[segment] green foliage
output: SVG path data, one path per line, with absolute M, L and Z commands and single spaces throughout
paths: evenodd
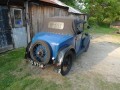
M 84 12 L 88 13 L 90 17 L 89 20 L 90 24 L 92 21 L 92 24 L 97 23 L 95 24 L 102 25 L 100 24 L 104 25 L 102 24 L 109 25 L 113 22 L 119 20 L 120 20 L 120 0 L 79 0 L 79 2 L 84 3 L 84 4 L 86 8 L 85 7 Z
M 70 6 L 75 7 L 76 5 L 75 4 L 75 0 L 59 0 Z
M 89 24 L 94 25 L 92 24 L 103 25 L 107 25 L 109 26 L 112 22 L 120 20 L 120 0 L 59 0 L 61 1 L 65 3 L 66 3 L 66 4 L 78 9 L 82 12 L 87 13 L 89 17 Z M 82 4 L 85 8 L 83 10 L 82 6 L 79 6 Z M 79 2 L 80 4 L 77 3 Z
M 97 23 L 97 18 L 95 17 L 90 17 L 88 21 L 91 25 L 92 23 L 92 25 Z

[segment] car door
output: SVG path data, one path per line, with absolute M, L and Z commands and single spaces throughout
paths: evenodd
M 82 35 L 83 31 L 83 23 L 82 22 L 76 25 L 76 30 L 77 34 L 75 38 L 76 48 L 76 52 L 79 53 L 82 51 L 82 41 L 83 33 Z
M 76 51 L 78 54 L 81 50 L 81 46 L 83 46 L 81 44 L 82 40 L 81 42 L 82 38 L 81 40 L 82 36 L 82 34 L 78 34 L 78 36 L 77 34 L 75 39 L 76 47 Z

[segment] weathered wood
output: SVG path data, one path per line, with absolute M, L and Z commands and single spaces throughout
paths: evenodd
M 5 51 L 12 50 L 13 49 L 13 45 L 8 45 L 7 47 L 1 48 L 0 49 L 0 53 L 7 52 Z
M 31 38 L 38 32 L 40 32 L 43 27 L 45 17 L 46 19 L 46 17 L 61 16 L 59 17 L 64 16 L 69 16 L 79 18 L 84 20 L 85 18 L 85 16 L 84 15 L 72 14 L 74 13 L 69 14 L 68 9 L 60 8 L 52 6 L 39 3 L 35 3 L 31 2 L 29 7 L 30 17 L 30 30 Z
M 26 23 L 27 21 L 26 25 L 27 27 L 26 26 L 27 30 L 27 41 L 29 44 L 30 40 L 30 29 L 29 16 L 28 5 L 28 1 L 26 1 L 24 5 L 26 7 L 25 11 L 26 9 Z
M 46 6 L 33 3 L 32 2 L 29 8 L 30 10 L 28 11 L 32 12 L 30 14 L 30 19 L 31 17 L 30 22 L 31 26 L 30 24 L 31 28 L 30 26 L 31 34 L 32 37 L 35 33 L 40 32 L 43 26 L 44 20 L 46 17 L 61 16 L 67 16 L 68 14 L 67 10 L 61 9 L 63 8 L 58 8 L 51 6 Z
M 9 20 L 8 11 L 8 7 L 4 6 L 0 6 L 0 49 L 3 48 L 8 47 L 6 46 L 12 45 L 12 41 L 11 32 L 11 28 L 9 24 Z

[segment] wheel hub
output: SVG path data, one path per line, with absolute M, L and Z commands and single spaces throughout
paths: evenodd
M 46 48 L 42 45 L 38 45 L 33 49 L 35 49 L 34 52 L 34 56 L 35 56 L 37 61 L 42 62 L 46 60 L 46 57 L 47 53 Z
M 44 52 L 41 48 L 40 51 L 38 53 L 39 56 L 42 57 L 44 56 Z

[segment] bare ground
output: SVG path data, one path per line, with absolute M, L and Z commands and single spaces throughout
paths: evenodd
M 66 82 L 66 83 L 69 82 L 71 86 L 71 90 L 118 90 L 118 87 L 120 89 L 120 69 L 120 44 L 117 43 L 120 43 L 120 38 L 115 37 L 110 35 L 92 35 L 91 45 L 90 46 L 88 52 L 86 52 L 81 55 L 74 61 L 72 69 L 69 74 L 65 77 L 63 77 L 60 75 L 52 71 L 53 67 L 51 66 L 47 67 L 45 70 L 41 70 L 37 67 L 29 65 L 24 70 L 33 76 L 31 77 L 33 78 L 37 78 L 41 77 L 48 81 L 50 80 L 58 84 L 62 84 Z M 115 83 L 115 88 L 114 85 L 110 83 Z M 22 67 L 24 66 L 19 66 Z M 119 85 L 116 84 L 118 84 L 119 82 Z M 15 74 L 17 74 L 16 72 Z M 21 75 L 22 77 L 22 74 Z M 67 79 L 67 82 L 66 81 Z
M 72 73 L 78 72 L 76 74 L 78 73 L 87 72 L 97 73 L 102 75 L 106 78 L 107 78 L 108 81 L 116 82 L 118 81 L 119 83 L 120 79 L 120 74 L 119 70 L 120 66 L 120 45 L 115 43 L 120 43 L 120 39 L 115 38 L 109 35 L 106 35 L 102 36 L 93 36 L 93 38 L 89 49 L 88 52 L 82 54 L 82 55 L 77 58 L 76 62 L 74 62 L 74 65 L 71 72 Z
M 81 56 L 77 57 L 76 61 L 75 61 L 72 69 L 68 77 L 71 81 L 73 86 L 73 89 L 78 90 L 79 90 L 81 86 L 83 88 L 80 90 L 101 90 L 102 87 L 105 87 L 99 84 L 101 84 L 108 85 L 104 82 L 115 83 L 120 83 L 120 71 L 119 73 L 120 65 L 120 44 L 117 43 L 120 43 L 120 38 L 115 37 L 110 35 L 95 35 L 93 36 L 92 37 L 92 41 L 89 49 L 88 52 L 82 54 Z M 111 84 L 111 88 L 108 88 L 106 85 L 106 89 L 103 88 L 102 90 L 109 90 L 109 89 L 114 90 L 118 90 L 119 87 L 120 90 L 120 85 L 117 89 L 113 86 Z M 98 83 L 99 85 L 97 85 Z M 109 85 L 107 86 L 109 87 Z

